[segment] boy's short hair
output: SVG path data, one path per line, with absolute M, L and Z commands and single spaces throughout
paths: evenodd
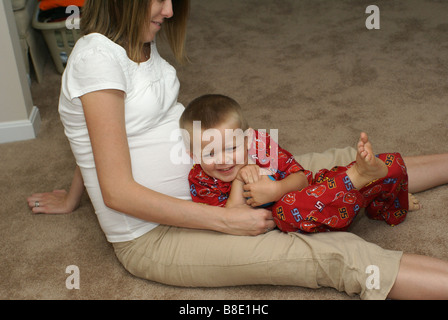
M 249 128 L 240 106 L 234 99 L 220 94 L 207 94 L 194 99 L 185 109 L 180 119 L 180 127 L 189 131 L 191 130 L 194 121 L 201 121 L 201 129 L 204 130 L 217 127 L 220 124 L 229 119 L 232 115 L 238 123 L 239 128 L 245 131 Z

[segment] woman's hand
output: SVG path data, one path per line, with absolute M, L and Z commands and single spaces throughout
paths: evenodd
M 261 209 L 254 209 L 246 205 L 243 205 L 224 210 L 226 210 L 223 216 L 226 229 L 221 231 L 221 232 L 234 235 L 249 236 L 254 236 L 263 234 L 274 229 L 276 226 L 271 213 L 269 210 Z
M 79 206 L 84 189 L 84 184 L 80 168 L 76 166 L 69 192 L 65 190 L 54 190 L 53 192 L 43 193 L 37 193 L 30 196 L 27 200 L 29 206 L 33 213 L 37 214 L 41 213 L 46 214 L 65 214 L 70 213 L 77 209 Z
M 65 214 L 73 212 L 79 205 L 79 202 L 75 202 L 70 200 L 69 193 L 65 190 L 54 190 L 53 192 L 45 193 L 40 193 L 34 194 L 27 199 L 29 206 L 33 213 L 38 214 Z

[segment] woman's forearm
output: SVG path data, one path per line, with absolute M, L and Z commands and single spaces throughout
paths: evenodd
M 67 197 L 67 202 L 72 211 L 76 209 L 79 205 L 81 200 L 82 195 L 84 191 L 84 183 L 80 169 L 77 165 L 74 172 L 74 174 L 70 188 Z
M 210 230 L 235 235 L 258 235 L 274 228 L 275 224 L 272 219 L 271 211 L 260 209 L 253 209 L 245 205 L 226 208 L 211 206 L 174 198 L 146 188 L 134 182 L 115 189 L 117 194 L 111 194 L 112 198 L 106 204 L 113 209 L 131 215 L 144 220 L 160 224 L 186 228 Z
M 203 229 L 208 229 L 217 231 L 223 228 L 220 220 L 218 211 L 223 208 L 209 206 L 175 198 L 166 195 L 147 188 L 133 181 L 128 182 L 130 183 L 120 185 L 120 187 L 114 187 L 111 192 L 104 200 L 106 205 L 114 210 L 128 214 L 143 220 L 155 223 L 180 227 Z

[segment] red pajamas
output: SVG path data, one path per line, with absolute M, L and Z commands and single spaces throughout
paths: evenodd
M 303 169 L 289 152 L 281 148 L 265 134 L 257 131 L 253 146 L 249 151 L 249 156 L 261 167 L 270 169 L 275 179 L 280 180 L 295 172 L 304 172 L 308 179 L 309 185 L 304 189 L 288 193 L 280 200 L 271 207 L 274 220 L 281 231 L 286 232 L 303 232 L 308 233 L 330 231 L 343 231 L 347 229 L 362 207 L 370 219 L 383 220 L 392 226 L 400 223 L 406 218 L 408 206 L 407 176 L 405 164 L 400 154 L 396 153 L 377 155 L 381 160 L 385 162 L 388 167 L 387 177 L 374 181 L 360 190 L 355 189 L 346 172 L 355 162 L 345 167 L 335 167 L 331 170 L 322 169 L 313 177 L 312 172 Z M 189 175 L 190 189 L 193 201 L 216 206 L 225 206 L 230 192 L 231 184 L 209 176 L 203 171 L 200 165 L 195 165 Z M 277 165 L 273 167 L 276 162 L 272 160 L 278 151 Z
M 366 208 L 366 213 L 369 218 L 377 220 L 383 220 L 393 226 L 399 224 L 406 218 L 408 206 L 407 175 L 403 159 L 399 153 L 381 154 L 377 156 L 388 165 L 388 175 L 371 183 L 360 190 L 355 189 L 346 173 L 347 169 L 355 162 L 346 167 L 336 167 L 331 170 L 322 169 L 312 178 L 311 172 L 306 171 L 309 182 L 309 186 L 299 191 L 291 192 L 287 194 L 272 207 L 273 216 L 278 228 L 285 232 L 298 231 L 306 232 L 343 231 L 347 229 L 361 208 Z

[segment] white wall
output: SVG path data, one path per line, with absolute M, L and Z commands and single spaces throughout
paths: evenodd
M 40 117 L 38 108 L 34 106 L 27 77 L 18 34 L 11 3 L 10 1 L 0 0 L 0 143 L 10 142 L 33 139 L 36 137 L 40 126 Z

